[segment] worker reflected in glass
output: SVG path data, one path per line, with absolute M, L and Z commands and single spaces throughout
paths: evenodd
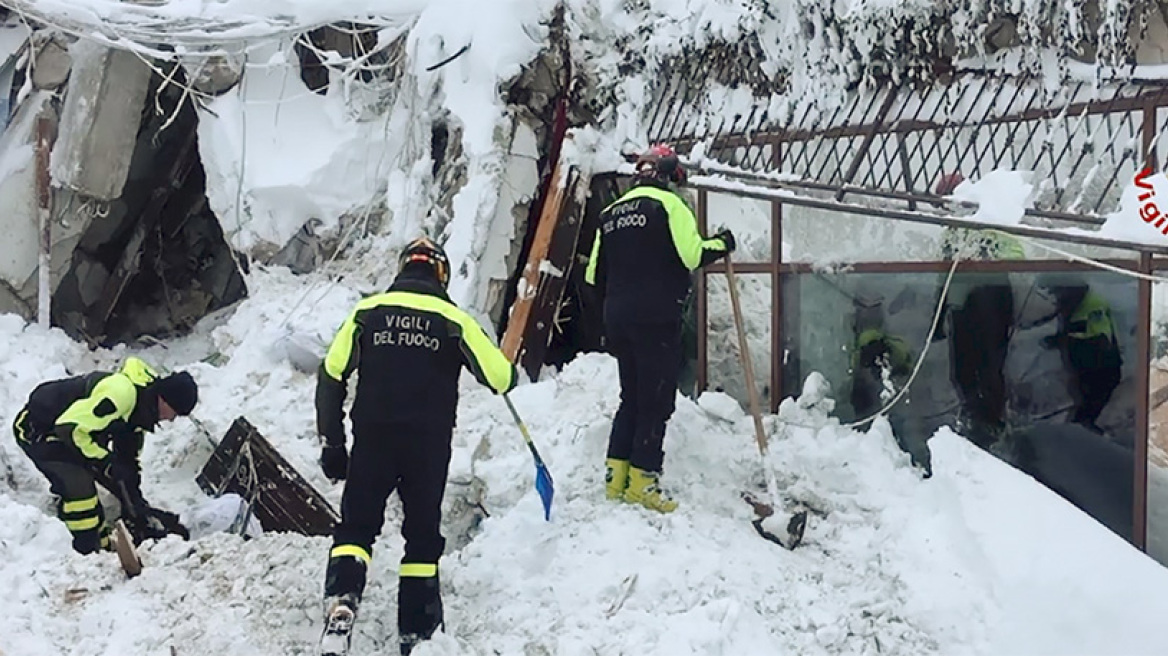
M 957 431 L 983 448 L 988 448 L 1005 436 L 1008 391 L 1004 371 L 1014 320 L 1014 295 L 1009 273 L 955 275 L 944 303 L 949 321 L 948 327 L 941 326 L 935 335 L 936 339 L 950 338 L 951 377 L 961 402 Z M 1024 259 L 1024 251 L 1020 243 L 1005 233 L 950 228 L 945 231 L 942 246 L 943 259 L 981 260 Z
M 854 420 L 866 419 L 882 411 L 909 382 L 916 357 L 905 339 L 887 330 L 885 305 L 883 295 L 872 291 L 861 291 L 853 297 L 855 342 L 851 350 L 851 390 L 849 399 L 855 414 Z M 887 414 L 895 439 L 902 450 L 909 454 L 913 465 L 923 470 L 925 478 L 931 476 L 931 456 L 927 444 L 928 437 L 918 415 L 909 401 L 911 390 L 906 392 L 900 403 L 891 407 Z
M 951 378 L 960 399 L 956 431 L 986 450 L 1005 439 L 1007 431 L 1006 414 L 1008 391 L 1005 375 L 1005 365 L 1014 322 L 1015 304 L 1010 274 L 1003 272 L 956 275 L 943 302 L 949 326 L 940 326 L 933 338 L 938 339 L 950 338 Z M 1000 231 L 946 228 L 942 238 L 941 253 L 944 260 L 1020 260 L 1025 258 L 1024 246 L 1015 237 Z M 964 180 L 959 173 L 941 177 L 936 190 L 939 195 L 948 195 Z
M 1061 350 L 1064 364 L 1071 377 L 1070 390 L 1075 403 L 1070 421 L 1081 425 L 1097 433 L 1104 433 L 1096 422 L 1121 381 L 1122 358 L 1110 305 L 1104 296 L 1091 288 L 1086 282 L 1055 274 L 1042 274 L 1036 281 L 1037 291 L 1053 300 L 1056 311 L 1032 324 L 1039 325 L 1058 319 L 1056 332 L 1043 338 L 1041 343 L 1044 348 Z

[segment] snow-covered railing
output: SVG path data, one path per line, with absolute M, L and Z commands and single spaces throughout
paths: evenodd
M 667 70 L 654 92 L 657 107 L 646 116 L 649 139 L 694 148 L 703 157 L 745 172 L 776 174 L 843 198 L 851 187 L 896 200 L 909 210 L 950 192 L 961 179 L 977 179 L 994 170 L 1031 170 L 1036 187 L 1033 215 L 1095 227 L 1117 208 L 1122 190 L 1142 168 L 1162 169 L 1168 130 L 1168 82 L 1119 80 L 1098 84 L 1085 79 L 1065 86 L 1046 86 L 1042 80 L 974 70 L 924 89 L 888 84 L 872 89 L 859 89 L 832 97 L 814 94 L 790 95 L 760 93 L 747 87 L 711 89 L 700 78 L 719 78 L 713 68 L 735 65 L 729 60 Z

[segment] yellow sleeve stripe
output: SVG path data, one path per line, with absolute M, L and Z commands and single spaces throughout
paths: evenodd
M 57 418 L 56 425 L 73 425 L 72 437 L 75 444 L 86 458 L 98 460 L 103 459 L 109 455 L 109 451 L 93 441 L 93 434 L 106 428 L 117 419 L 127 420 L 134 408 L 137 397 L 135 386 L 129 378 L 121 374 L 111 374 L 98 382 L 89 396 L 75 401 Z M 97 416 L 94 411 L 103 400 L 109 400 L 116 408 L 115 412 L 104 416 Z
M 504 393 L 513 388 L 516 382 L 516 370 L 500 349 L 490 339 L 479 324 L 469 314 L 445 300 L 433 296 L 408 292 L 389 292 L 367 299 L 358 305 L 358 311 L 382 305 L 390 305 L 410 308 L 438 314 L 456 325 L 461 332 L 461 338 L 467 349 L 470 359 L 488 385 L 498 393 Z
M 333 547 L 330 552 L 330 557 L 341 557 L 348 556 L 357 558 L 363 561 L 367 567 L 371 563 L 372 557 L 371 553 L 361 546 L 348 544 L 341 544 Z
M 358 310 L 354 310 L 339 329 L 326 355 L 324 363 L 324 371 L 335 380 L 342 381 L 351 370 L 355 346 L 355 338 L 357 330 L 356 315 L 362 305 L 358 305 Z
M 438 570 L 437 564 L 415 563 L 403 563 L 400 567 L 399 576 L 405 578 L 429 578 L 437 576 Z
M 585 282 L 590 285 L 595 285 L 599 254 L 601 245 L 601 230 L 598 228 L 596 232 L 589 260 L 585 272 Z

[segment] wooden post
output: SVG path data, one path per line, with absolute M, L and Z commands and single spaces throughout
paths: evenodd
M 50 277 L 52 240 L 51 229 L 52 196 L 49 166 L 53 137 L 53 128 L 49 118 L 43 115 L 37 118 L 36 129 L 36 187 L 38 203 L 39 242 L 37 324 L 43 328 L 50 327 L 51 303 L 51 281 Z
M 553 167 L 549 183 L 549 190 L 540 214 L 539 221 L 522 275 L 519 281 L 516 297 L 511 307 L 506 329 L 500 347 L 512 363 L 518 363 L 523 347 L 523 338 L 536 296 L 541 274 L 541 267 L 546 258 L 565 197 L 566 185 L 561 183 L 561 164 L 558 160 Z

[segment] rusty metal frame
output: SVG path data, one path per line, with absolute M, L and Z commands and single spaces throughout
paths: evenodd
M 1137 349 L 1136 384 L 1136 433 L 1134 437 L 1133 516 L 1132 540 L 1140 549 L 1147 550 L 1147 496 L 1148 450 L 1150 415 L 1150 392 L 1152 283 L 1146 279 L 1140 279 L 1138 285 Z M 1145 253 L 1140 256 L 1139 271 L 1149 275 L 1152 271 L 1152 256 Z
M 655 101 L 647 132 L 650 141 L 670 141 L 683 153 L 701 143 L 702 159 L 685 163 L 696 170 L 690 184 L 698 189 L 698 217 L 704 234 L 711 191 L 771 202 L 772 255 L 766 262 L 735 262 L 742 275 L 770 275 L 772 282 L 771 364 L 772 412 L 788 390 L 782 390 L 783 312 L 799 302 L 797 290 L 783 290 L 784 276 L 812 272 L 811 264 L 782 261 L 783 204 L 949 227 L 996 229 L 1028 237 L 1125 250 L 1134 257 L 1104 261 L 1119 268 L 1146 273 L 1168 270 L 1168 244 L 1146 244 L 1092 235 L 1117 208 L 1122 190 L 1139 169 L 1165 170 L 1163 155 L 1168 145 L 1168 81 L 1114 78 L 1079 82 L 1047 90 L 1041 80 L 985 70 L 962 70 L 947 81 L 922 90 L 889 84 L 851 90 L 841 98 L 775 97 L 773 90 L 756 88 L 753 101 L 733 107 L 717 105 L 717 93 L 705 93 L 742 63 L 726 57 L 704 58 L 699 53 L 668 63 L 650 93 Z M 971 222 L 972 204 L 956 202 L 949 189 L 935 186 L 945 176 L 976 178 L 995 170 L 1034 170 L 1039 193 L 1021 226 Z M 1133 542 L 1146 549 L 1148 405 L 1151 337 L 1151 281 L 1139 281 L 1137 396 Z M 961 262 L 961 272 L 1082 271 L 1092 267 L 1061 260 Z M 699 385 L 708 383 L 707 278 L 725 271 L 716 263 L 698 275 L 699 341 Z M 946 261 L 923 262 L 860 262 L 847 265 L 846 271 L 860 273 L 944 273 L 950 265 Z M 1085 229 L 1072 234 L 1049 229 L 1069 226 Z

